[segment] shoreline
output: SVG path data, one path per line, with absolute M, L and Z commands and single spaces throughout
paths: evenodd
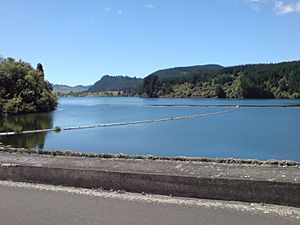
M 100 96 L 94 95 L 81 95 L 83 96 L 77 95 L 71 95 L 67 93 L 67 94 L 58 95 L 59 99 L 61 97 L 74 97 L 78 98 L 87 97 L 94 97 L 113 98 L 133 98 L 152 99 L 206 99 L 231 100 L 252 100 L 250 99 L 257 100 L 299 100 L 300 98 L 275 98 L 277 97 L 271 98 L 227 98 L 209 97 L 187 97 L 189 96 L 181 97 L 173 97 L 167 96 L 151 97 L 135 95 L 130 96 L 124 95 L 125 96 L 119 95 L 121 96 L 98 95 Z
M 147 105 L 137 104 L 97 104 L 93 106 L 114 106 L 119 107 L 124 106 L 128 106 L 151 107 L 186 107 L 205 108 L 230 108 L 238 106 L 236 105 L 238 104 L 230 105 L 207 105 L 187 104 L 151 104 Z M 238 105 L 239 108 L 300 108 L 300 105 Z

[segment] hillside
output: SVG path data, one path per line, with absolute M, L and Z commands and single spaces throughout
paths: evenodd
M 143 79 L 137 78 L 136 77 L 132 78 L 127 76 L 113 76 L 105 75 L 98 81 L 87 90 L 89 92 L 95 92 L 114 91 L 131 91 L 135 90 L 142 85 L 143 81 Z
M 190 67 L 181 67 L 161 70 L 151 74 L 144 79 L 143 86 L 139 94 L 146 97 L 208 97 L 231 98 L 300 98 L 300 61 L 292 61 L 273 64 L 260 64 L 244 65 L 228 67 L 223 67 L 216 65 L 210 65 Z
M 53 87 L 53 91 L 56 93 L 62 94 L 66 94 L 72 92 L 74 93 L 81 92 L 88 90 L 89 87 L 90 89 L 90 85 L 88 86 L 79 85 L 75 86 L 62 85 L 58 84 L 54 84 Z
M 196 75 L 196 76 L 202 74 L 208 74 L 215 73 L 223 68 L 222 66 L 214 64 L 210 64 L 206 65 L 202 65 L 183 67 L 178 67 L 167 69 L 159 70 L 149 75 L 150 76 L 158 76 L 161 81 L 166 82 L 179 82 L 183 80 L 186 80 Z

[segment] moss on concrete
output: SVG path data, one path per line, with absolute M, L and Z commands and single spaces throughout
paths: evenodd
M 201 162 L 212 163 L 235 164 L 240 164 L 257 165 L 280 166 L 287 166 L 300 167 L 300 163 L 295 161 L 287 160 L 276 160 L 272 159 L 263 161 L 264 160 L 248 159 L 224 158 L 217 158 L 195 157 L 178 156 L 174 157 L 157 156 L 149 155 L 136 155 L 122 154 L 100 153 L 90 153 L 78 152 L 67 150 L 62 151 L 60 150 L 52 150 L 54 151 L 46 150 L 37 150 L 33 149 L 17 148 L 9 146 L 5 146 L 0 144 L 0 152 L 31 154 L 44 155 L 57 156 L 80 157 L 94 158 L 117 159 L 122 159 L 143 160 L 141 159 L 150 160 L 159 160 L 189 162 Z

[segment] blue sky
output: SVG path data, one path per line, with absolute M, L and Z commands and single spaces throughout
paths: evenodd
M 0 36 L 0 56 L 11 57 L 29 62 L 34 66 L 40 61 L 43 65 L 46 73 L 46 77 L 50 82 L 55 83 L 74 85 L 81 84 L 92 84 L 105 74 L 143 77 L 159 69 L 179 66 L 198 65 L 211 63 L 225 65 L 231 65 L 251 63 L 288 61 L 300 59 L 300 0 L 140 0 L 11 0 L 0 0 L 1 31 Z

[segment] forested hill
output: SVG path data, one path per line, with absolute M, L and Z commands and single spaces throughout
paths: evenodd
M 209 97 L 232 98 L 300 98 L 300 61 L 292 61 L 273 64 L 255 64 L 227 67 L 223 67 L 216 65 L 212 65 L 189 67 L 183 67 L 161 70 L 151 74 L 144 79 L 143 87 L 140 91 L 141 95 L 149 97 Z
M 56 96 L 52 92 L 52 86 L 49 82 L 45 80 L 43 66 L 39 63 L 35 69 L 28 63 L 21 61 L 17 61 L 12 58 L 0 58 L 0 116 L 4 114 L 8 114 L 9 115 L 22 113 L 37 112 L 44 112 L 49 111 L 55 109 L 57 104 L 57 100 Z
M 98 81 L 88 89 L 88 92 L 95 92 L 114 91 L 131 91 L 135 90 L 139 87 L 142 86 L 143 80 L 144 79 L 136 78 L 137 77 L 132 78 L 127 76 L 113 76 L 105 75 Z
M 157 76 L 159 77 L 161 81 L 169 82 L 173 82 L 176 83 L 181 81 L 188 80 L 194 76 L 196 76 L 200 74 L 210 74 L 215 73 L 221 70 L 223 67 L 219 65 L 213 64 L 209 64 L 207 65 L 188 66 L 186 67 L 178 67 L 167 69 L 159 70 L 149 75 L 150 76 Z

